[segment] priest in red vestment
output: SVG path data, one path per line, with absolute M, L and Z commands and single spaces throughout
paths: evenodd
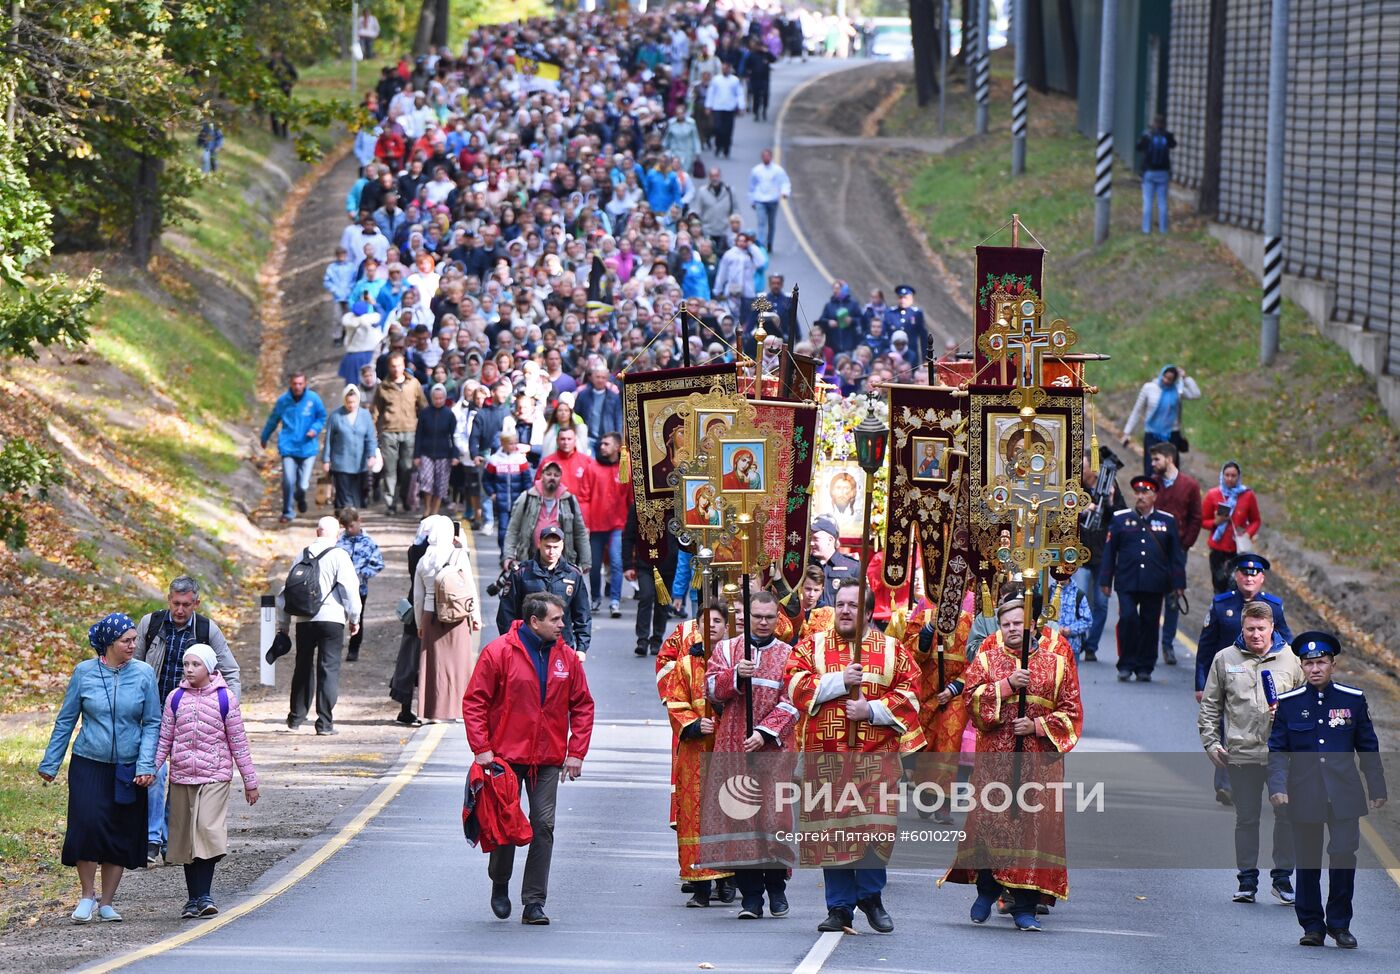
M 861 643 L 861 663 L 854 662 L 854 643 L 861 628 L 858 617 L 859 587 L 856 581 L 840 584 L 835 595 L 835 629 L 820 631 L 801 641 L 790 656 L 787 669 L 788 693 L 801 714 L 797 743 L 804 753 L 804 775 L 821 780 L 835 779 L 838 789 L 856 777 L 865 807 L 849 814 L 838 809 L 824 812 L 820 823 L 804 820 L 804 829 L 817 824 L 833 833 L 832 840 L 803 844 L 803 862 L 815 859 L 823 865 L 825 896 L 829 914 L 818 928 L 822 933 L 850 928 L 857 907 L 877 932 L 890 932 L 894 925 L 881 900 L 892 842 L 858 837 L 860 833 L 882 835 L 895 827 L 896 811 L 882 809 L 877 799 L 881 783 L 892 789 L 901 772 L 900 755 L 922 749 L 926 745 L 918 714 L 918 669 L 906 648 L 867 624 Z M 847 756 L 833 761 L 822 758 L 853 753 L 869 756 L 858 764 Z M 849 734 L 855 724 L 854 745 Z
M 1068 753 L 1078 742 L 1082 729 L 1082 711 L 1077 671 L 1072 658 L 1054 650 L 1052 641 L 1042 637 L 1031 651 L 1027 668 L 1021 668 L 1021 650 L 1026 620 L 1021 599 L 1010 598 L 998 606 L 999 633 L 987 640 L 963 674 L 970 717 L 977 731 L 977 760 L 971 781 L 976 795 L 991 781 L 1007 781 L 1019 769 L 1022 785 L 1032 782 L 1048 783 L 1060 766 L 1042 755 Z M 1000 895 L 1008 893 L 1014 922 L 1021 931 L 1040 931 L 1036 904 L 1068 897 L 1063 812 L 1052 807 L 1050 788 L 1039 791 L 1041 809 L 994 812 L 975 806 L 964 825 L 965 836 L 953 865 L 940 883 L 976 884 L 978 894 L 970 913 L 974 923 L 985 923 Z M 1018 717 L 1018 695 L 1023 687 L 1027 694 L 1026 716 Z M 1022 740 L 1024 756 L 1017 770 L 1013 756 L 1017 739 Z

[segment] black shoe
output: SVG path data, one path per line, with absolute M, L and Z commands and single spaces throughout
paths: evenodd
M 737 894 L 737 889 L 732 879 L 721 879 L 716 881 L 715 890 L 715 898 L 722 904 L 731 904 L 735 901 Z
M 829 910 L 828 917 L 817 926 L 818 932 L 842 932 L 851 927 L 853 920 L 853 911 L 848 908 L 840 907 L 834 907 Z
M 1168 647 L 1164 647 L 1162 651 L 1163 659 L 1166 665 L 1177 665 L 1177 658 L 1172 648 Z
M 683 894 L 687 894 L 694 893 L 695 891 L 694 883 L 691 881 L 685 881 L 681 883 L 680 890 Z
M 1138 673 L 1136 677 L 1136 682 L 1152 682 L 1152 677 L 1151 673 Z
M 1098 658 L 1095 651 L 1087 650 L 1083 653 L 1082 661 L 1089 662 L 1096 662 Z
M 769 892 L 769 910 L 771 915 L 776 918 L 785 917 L 789 912 L 790 906 L 784 893 L 773 893 Z
M 406 727 L 420 727 L 422 723 L 417 716 L 408 710 L 403 710 L 400 714 L 396 716 L 395 722 Z
M 512 909 L 508 883 L 493 883 L 490 903 L 492 911 L 497 918 L 506 919 L 511 915 Z
M 347 652 L 345 659 L 346 662 L 356 662 L 359 657 L 358 650 L 357 652 L 351 653 Z
M 752 903 L 747 903 L 743 905 L 736 917 L 741 920 L 753 920 L 760 919 L 763 914 L 763 908 L 761 898 L 756 904 Z
M 891 933 L 894 929 L 894 923 L 888 912 L 884 909 L 879 893 L 861 900 L 857 901 L 857 906 L 865 916 L 872 929 L 881 933 Z
M 685 905 L 688 908 L 709 908 L 711 896 L 709 890 L 703 891 L 695 891 Z
M 639 657 L 646 657 L 648 654 L 648 650 L 646 646 L 643 645 L 634 647 L 634 654 Z
M 305 491 L 298 490 L 295 494 L 296 505 L 299 513 L 306 514 L 308 506 Z
M 1325 939 L 1323 931 L 1319 930 L 1310 930 L 1305 932 L 1299 940 L 1299 945 L 1309 947 L 1321 947 L 1325 945 Z
M 297 730 L 304 722 L 304 718 L 300 718 L 290 715 L 286 719 L 286 725 L 289 730 Z
M 337 736 L 339 732 L 333 727 L 321 728 L 323 727 L 317 727 L 315 732 L 317 736 Z
M 1271 891 L 1272 895 L 1279 900 L 1285 905 L 1293 905 L 1296 899 L 1296 895 L 1291 883 L 1287 878 L 1273 882 Z
M 1118 682 L 1128 682 L 1132 675 L 1129 671 L 1124 671 L 1120 670 L 1117 674 L 1117 678 Z
M 149 842 L 147 850 L 147 865 L 150 866 L 157 864 L 161 857 L 160 843 L 156 842 Z
M 542 904 L 536 903 L 524 905 L 522 916 L 522 924 L 531 925 L 549 925 L 550 921 L 544 912 Z
M 1329 928 L 1326 933 L 1332 937 L 1339 948 L 1354 949 L 1358 947 L 1358 941 L 1347 929 Z
M 1232 790 L 1225 788 L 1217 788 L 1215 795 L 1216 801 L 1221 804 L 1228 807 L 1233 805 L 1233 799 Z

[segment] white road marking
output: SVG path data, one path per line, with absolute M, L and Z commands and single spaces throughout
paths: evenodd
M 825 932 L 821 936 L 794 970 L 793 974 L 818 974 L 827 960 L 839 944 L 844 934 L 839 932 Z

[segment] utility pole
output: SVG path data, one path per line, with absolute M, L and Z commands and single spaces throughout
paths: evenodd
M 1269 366 L 1274 362 L 1279 347 L 1282 262 L 1282 221 L 1286 111 L 1286 79 L 1289 9 L 1287 0 L 1272 0 L 1267 115 L 1264 227 L 1264 250 L 1262 283 L 1260 365 Z
M 1021 176 L 1025 169 L 1028 102 L 1028 87 L 1026 79 L 1027 51 L 1028 36 L 1026 0 L 1012 0 L 1015 5 L 1013 26 L 1015 49 L 1014 56 L 1015 72 L 1013 95 L 1011 128 L 1012 136 L 1012 152 L 1011 175 Z
M 950 8 L 950 0 L 942 0 L 941 9 L 940 39 L 941 49 L 940 53 L 939 102 L 938 109 L 939 131 L 940 135 L 946 134 L 946 101 L 947 79 L 947 63 L 951 53 Z
M 976 118 L 976 134 L 986 134 L 988 130 L 988 111 L 990 76 L 989 49 L 989 32 L 990 0 L 978 0 L 978 21 L 976 28 L 978 33 L 976 70 L 975 78 Z
M 1100 245 L 1108 239 L 1110 228 L 1113 151 L 1113 138 L 1112 131 L 1114 107 L 1116 10 L 1118 0 L 1102 0 L 1096 158 L 1095 169 L 1095 244 Z

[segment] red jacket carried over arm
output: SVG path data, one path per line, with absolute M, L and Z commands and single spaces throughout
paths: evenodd
M 590 741 L 595 707 L 578 655 L 561 640 L 551 646 L 547 657 L 543 701 L 539 675 L 533 656 L 517 633 L 524 623 L 516 620 L 509 631 L 483 648 L 463 699 L 463 721 L 469 745 L 476 755 L 490 749 L 498 760 L 526 766 L 560 766 L 566 757 L 585 758 Z

